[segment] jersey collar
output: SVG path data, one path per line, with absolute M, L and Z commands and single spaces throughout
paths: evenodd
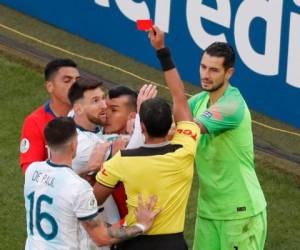
M 97 133 L 102 132 L 103 128 L 99 126 L 98 125 L 94 131 L 88 130 L 85 129 L 77 124 L 76 123 L 76 128 L 77 128 L 81 131 L 85 132 L 89 132 L 97 134 Z
M 45 103 L 44 107 L 45 111 L 46 112 L 53 116 L 53 117 L 57 117 L 56 116 L 52 110 L 51 111 L 50 105 L 50 101 L 49 100 Z
M 145 144 L 141 147 L 150 148 L 154 148 L 161 147 L 169 145 L 169 141 L 166 141 L 161 143 L 155 144 Z
M 63 167 L 72 168 L 70 166 L 62 164 L 56 164 L 52 162 L 49 160 L 45 161 L 47 162 L 47 164 L 53 167 Z

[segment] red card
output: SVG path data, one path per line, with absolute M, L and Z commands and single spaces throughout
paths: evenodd
M 138 30 L 147 31 L 151 29 L 152 29 L 153 23 L 154 22 L 150 19 L 147 19 L 143 20 L 137 20 L 137 28 Z

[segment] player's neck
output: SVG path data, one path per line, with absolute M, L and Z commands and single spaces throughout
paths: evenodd
M 77 125 L 81 127 L 86 130 L 91 131 L 95 131 L 97 126 L 96 124 L 91 122 L 85 117 L 77 115 L 75 115 L 74 118 L 74 120 L 76 124 Z
M 219 98 L 223 96 L 228 86 L 228 82 L 225 82 L 221 88 L 215 91 L 211 92 L 209 92 L 209 98 L 210 96 L 209 102 L 209 106 L 211 106 L 216 103 L 219 99 Z
M 65 154 L 55 153 L 51 152 L 50 161 L 55 164 L 59 165 L 63 165 L 71 167 L 72 165 L 72 158 L 73 158 L 71 154 L 67 155 L 69 154 Z
M 163 137 L 157 138 L 145 136 L 145 144 L 160 144 L 168 141 L 166 137 Z
M 120 134 L 119 135 L 123 134 L 127 134 L 126 127 L 125 127 L 121 129 L 116 132 L 116 134 Z
M 67 116 L 71 109 L 71 106 L 68 104 L 60 102 L 56 100 L 51 99 L 50 104 L 50 108 L 57 118 L 58 117 L 63 116 Z

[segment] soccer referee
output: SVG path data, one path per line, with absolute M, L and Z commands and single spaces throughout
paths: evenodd
M 186 208 L 192 182 L 195 152 L 200 135 L 200 130 L 197 124 L 192 121 L 192 116 L 186 98 L 183 85 L 172 61 L 169 57 L 169 50 L 164 47 L 163 32 L 149 33 L 150 40 L 157 53 L 169 87 L 172 96 L 174 117 L 177 127 L 173 138 L 169 143 L 167 136 L 172 123 L 172 114 L 170 106 L 164 100 L 157 98 L 151 99 L 142 103 L 139 113 L 143 132 L 145 137 L 145 144 L 139 148 L 119 151 L 111 160 L 104 163 L 102 170 L 98 173 L 96 178 L 98 183 L 94 185 L 94 193 L 99 203 L 103 202 L 119 181 L 123 181 L 127 196 L 128 214 L 125 219 L 127 225 L 135 225 L 135 210 L 137 206 L 137 196 L 139 192 L 145 197 L 154 193 L 158 198 L 157 206 L 162 208 L 151 229 L 146 234 L 118 245 L 118 249 L 142 250 L 186 250 L 187 246 L 183 236 Z M 177 76 L 176 81 L 168 81 L 169 75 Z

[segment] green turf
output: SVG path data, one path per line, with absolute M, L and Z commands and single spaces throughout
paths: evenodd
M 43 85 L 43 78 L 39 70 L 30 68 L 22 63 L 11 62 L 11 58 L 7 58 L 2 55 L 0 58 L 0 108 L 1 106 L 0 116 L 2 128 L 0 131 L 0 148 L 1 156 L 0 161 L 1 165 L 0 172 L 1 180 L 0 184 L 1 192 L 0 206 L 1 208 L 0 217 L 1 223 L 0 240 L 2 249 L 21 249 L 24 245 L 26 233 L 25 226 L 25 215 L 23 197 L 23 178 L 18 163 L 18 146 L 22 122 L 25 115 L 29 113 L 36 107 L 43 103 L 47 98 Z M 269 160 L 267 157 L 259 155 L 257 159 L 257 165 L 258 175 L 264 189 L 268 203 L 268 211 L 269 231 L 266 249 L 299 249 L 300 239 L 297 235 L 300 231 L 299 220 L 300 222 L 300 198 L 299 181 L 294 177 L 279 171 L 273 168 L 276 163 L 273 158 Z M 189 200 L 185 232 L 189 245 L 192 246 L 198 184 L 195 176 L 191 195 Z
M 23 178 L 18 163 L 18 145 L 23 117 L 45 101 L 47 97 L 43 87 L 43 79 L 41 73 L 44 63 L 7 49 L 0 46 L 0 100 L 0 118 L 2 129 L 0 133 L 0 159 L 1 193 L 0 198 L 1 211 L 0 216 L 1 222 L 0 237 L 1 249 L 21 249 L 24 244 L 25 236 L 25 214 L 22 193 Z M 299 179 L 274 169 L 275 166 L 285 169 L 290 167 L 295 169 L 295 164 L 284 162 L 258 153 L 257 157 L 258 175 L 266 195 L 269 206 L 268 210 L 269 231 L 266 249 L 299 249 L 300 241 L 300 229 L 299 222 L 300 200 Z M 102 60 L 143 76 L 151 80 L 163 83 L 163 79 L 160 72 L 108 49 L 102 46 L 96 45 L 87 41 L 21 14 L 4 6 L 0 5 L 0 22 L 28 34 L 83 55 Z M 0 28 L 1 33 L 59 57 L 70 57 L 77 61 L 81 67 L 118 83 L 124 83 L 135 88 L 141 86 L 144 82 L 117 71 L 111 70 L 106 67 L 67 55 L 26 39 Z M 254 125 L 254 130 L 257 140 L 261 140 L 289 152 L 299 154 L 300 138 L 295 136 L 277 132 Z M 186 234 L 190 247 L 193 236 L 197 191 L 197 181 L 194 177 L 194 183 L 189 203 L 186 224 Z M 298 130 L 252 111 L 253 118 L 267 124 L 299 133 Z M 199 90 L 193 86 L 186 84 L 189 93 L 194 93 Z M 168 92 L 160 88 L 160 95 L 168 99 Z
M 39 105 L 45 100 L 46 96 L 45 92 L 42 87 L 43 83 L 41 74 L 35 71 L 18 64 L 12 63 L 0 56 L 0 121 L 1 126 L 0 137 L 0 174 L 1 178 L 0 187 L 1 192 L 0 199 L 0 209 L 1 207 L 0 218 L 1 224 L 0 235 L 1 249 L 21 249 L 24 244 L 25 234 L 25 218 L 23 196 L 23 177 L 18 164 L 19 140 L 23 117 L 30 112 L 33 108 Z

